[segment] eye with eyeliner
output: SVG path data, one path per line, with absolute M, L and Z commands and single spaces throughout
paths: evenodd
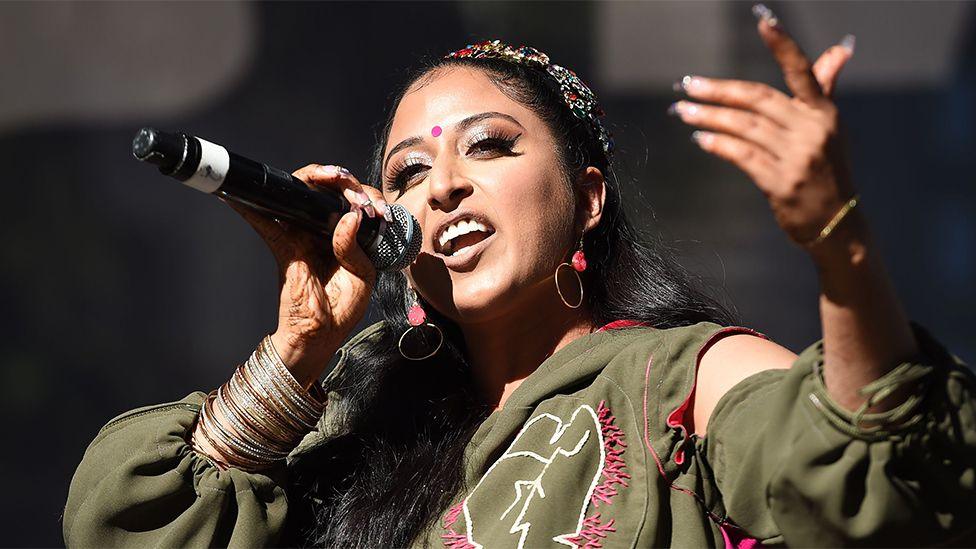
M 477 158 L 494 158 L 502 156 L 520 156 L 513 149 L 521 134 L 507 132 L 492 128 L 486 128 L 473 133 L 464 143 L 463 149 L 466 156 Z M 407 155 L 393 162 L 384 183 L 388 191 L 402 193 L 417 176 L 429 167 L 427 159 L 419 155 Z
M 409 154 L 398 159 L 390 166 L 386 181 L 387 190 L 392 192 L 397 191 L 403 191 L 412 179 L 428 165 L 427 159 L 420 155 L 413 154 Z
M 465 149 L 468 156 L 475 154 L 489 152 L 499 154 L 503 156 L 519 156 L 512 150 L 515 144 L 521 136 L 521 134 L 513 134 L 492 128 L 486 128 L 480 130 L 473 134 L 466 142 Z

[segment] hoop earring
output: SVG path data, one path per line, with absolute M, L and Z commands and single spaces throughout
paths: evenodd
M 439 351 L 443 344 L 444 336 L 440 327 L 433 323 L 427 322 L 426 313 L 420 304 L 416 291 L 410 288 L 413 298 L 413 303 L 410 307 L 407 314 L 408 322 L 410 327 L 402 334 L 398 342 L 398 349 L 400 353 L 405 359 L 413 361 L 419 361 L 424 360 L 433 356 Z M 438 343 L 430 353 L 422 356 L 411 356 L 404 352 L 403 343 L 409 333 L 419 333 L 424 328 L 436 330 L 438 337 Z
M 577 249 L 573 255 L 570 263 L 564 262 L 557 266 L 554 276 L 554 280 L 559 297 L 567 307 L 574 309 L 578 308 L 582 305 L 584 298 L 584 287 L 579 273 L 585 271 L 587 267 L 587 263 L 583 249 L 583 236 L 581 235 Z M 572 273 L 575 275 L 579 286 L 579 300 L 575 305 L 568 302 L 560 288 L 558 278 L 559 272 L 562 267 L 570 268 Z

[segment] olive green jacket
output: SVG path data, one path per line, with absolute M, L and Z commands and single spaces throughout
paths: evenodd
M 748 547 L 758 543 L 804 546 L 976 544 L 976 377 L 920 327 L 914 326 L 925 359 L 897 367 L 878 386 L 914 383 L 919 398 L 875 421 L 897 420 L 899 426 L 882 432 L 856 426 L 851 415 L 831 403 L 821 379 L 822 343 L 804 349 L 791 369 L 761 372 L 739 383 L 721 399 L 709 422 L 707 438 L 694 435 L 686 428 L 691 411 L 698 362 L 707 347 L 725 335 L 752 331 L 706 323 L 664 330 L 620 323 L 578 339 L 549 357 L 477 431 L 466 450 L 466 488 L 449 510 L 416 541 L 416 546 L 483 547 Z M 263 473 L 218 469 L 186 444 L 204 396 L 197 392 L 178 402 L 138 409 L 114 419 L 97 434 L 72 480 L 63 523 L 66 544 L 73 547 L 101 546 L 170 547 L 227 545 L 241 547 L 271 546 L 286 538 L 288 468 L 284 463 Z M 319 431 L 309 435 L 292 456 L 321 445 L 330 431 L 327 410 Z M 372 342 L 377 325 L 351 339 L 346 348 Z

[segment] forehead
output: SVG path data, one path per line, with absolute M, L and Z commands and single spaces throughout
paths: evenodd
M 483 71 L 467 67 L 447 67 L 436 70 L 417 81 L 404 96 L 396 110 L 387 148 L 410 136 L 429 134 L 430 129 L 436 125 L 447 127 L 471 115 L 489 111 L 496 111 L 511 115 L 527 126 L 539 122 L 532 111 L 505 95 L 489 78 Z

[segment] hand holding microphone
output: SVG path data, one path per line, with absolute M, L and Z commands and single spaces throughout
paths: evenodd
M 240 203 L 226 200 L 255 230 L 267 244 L 276 260 L 279 277 L 279 304 L 277 328 L 272 337 L 276 350 L 299 382 L 307 387 L 316 380 L 333 355 L 366 312 L 376 279 L 376 269 L 357 242 L 357 232 L 364 220 L 381 218 L 386 208 L 377 189 L 363 185 L 350 173 L 337 167 L 310 164 L 294 172 L 294 176 L 311 186 L 338 191 L 352 204 L 362 204 L 363 200 L 359 193 L 364 193 L 373 200 L 374 218 L 368 217 L 367 210 L 356 207 L 339 218 L 330 239 L 298 227 L 279 222 Z
M 313 383 L 366 311 L 378 270 L 403 269 L 415 259 L 421 244 L 419 224 L 401 205 L 386 205 L 379 190 L 362 184 L 348 171 L 339 167 L 310 164 L 290 174 L 229 152 L 221 146 L 184 134 L 168 134 L 144 127 L 133 141 L 133 153 L 138 159 L 158 165 L 164 174 L 170 175 L 199 190 L 215 194 L 243 216 L 269 246 L 278 266 L 280 292 L 278 326 L 272 337 L 276 350 L 299 382 L 307 387 Z

